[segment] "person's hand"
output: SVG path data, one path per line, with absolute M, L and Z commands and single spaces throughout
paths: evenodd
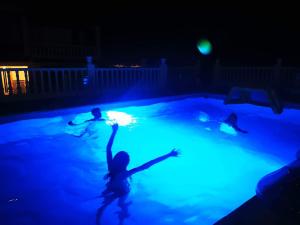
M 112 128 L 113 132 L 117 132 L 119 126 L 118 123 L 114 123 L 112 126 Z
M 173 148 L 169 154 L 168 152 L 169 156 L 174 157 L 176 157 L 180 155 L 180 153 L 178 149 L 174 148 L 174 150 Z

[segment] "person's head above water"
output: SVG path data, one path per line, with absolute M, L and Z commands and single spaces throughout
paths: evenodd
M 112 164 L 112 173 L 119 173 L 123 171 L 126 171 L 128 165 L 130 161 L 130 158 L 128 153 L 124 151 L 120 151 L 113 157 Z
M 232 124 L 236 124 L 237 122 L 237 117 L 236 113 L 231 113 L 226 120 L 226 122 Z
M 103 116 L 102 115 L 100 108 L 96 107 L 98 108 L 93 108 L 91 111 L 91 112 L 95 119 L 99 119 Z

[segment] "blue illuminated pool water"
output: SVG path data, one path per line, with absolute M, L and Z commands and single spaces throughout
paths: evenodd
M 129 169 L 168 152 L 173 148 L 180 148 L 181 156 L 177 158 L 172 158 L 132 177 L 130 199 L 132 203 L 130 210 L 131 217 L 124 223 L 133 225 L 148 224 L 170 225 L 174 224 L 212 224 L 233 210 L 254 195 L 257 182 L 264 175 L 279 168 L 294 159 L 294 155 L 300 145 L 300 140 L 297 136 L 300 132 L 300 112 L 289 108 L 280 115 L 276 115 L 268 108 L 246 105 L 223 105 L 222 100 L 194 97 L 189 97 L 182 99 L 172 99 L 147 105 L 120 107 L 116 104 L 98 105 L 103 109 L 105 117 L 111 116 L 111 111 L 122 117 L 121 125 L 113 147 L 114 153 L 120 150 L 125 150 L 132 156 Z M 0 178 L 1 182 L 0 203 L 0 224 L 28 225 L 35 224 L 95 224 L 95 214 L 102 201 L 98 197 L 105 185 L 103 177 L 106 173 L 105 147 L 112 128 L 103 122 L 89 125 L 88 132 L 81 137 L 75 137 L 84 127 L 72 128 L 65 126 L 70 119 L 79 122 L 91 116 L 89 111 L 93 106 L 44 113 L 42 118 L 33 118 L 0 125 Z M 238 113 L 240 127 L 248 131 L 248 134 L 230 135 L 219 130 L 220 122 L 232 112 Z M 104 225 L 117 224 L 117 204 L 113 203 L 106 211 L 102 219 Z M 29 117 L 24 115 L 24 119 Z

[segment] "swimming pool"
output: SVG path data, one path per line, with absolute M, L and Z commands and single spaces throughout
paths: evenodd
M 113 153 L 125 149 L 131 156 L 129 169 L 168 152 L 173 148 L 180 148 L 181 157 L 169 159 L 132 177 L 130 199 L 132 203 L 129 208 L 131 216 L 124 224 L 156 224 L 160 225 L 173 224 L 198 224 L 205 225 L 212 224 L 239 206 L 254 195 L 257 182 L 265 175 L 292 161 L 300 145 L 300 140 L 297 135 L 300 131 L 300 110 L 288 109 L 281 115 L 274 115 L 270 108 L 247 105 L 224 105 L 222 100 L 195 96 L 164 99 L 152 102 L 137 102 L 126 104 L 120 103 L 97 105 L 101 107 L 105 117 L 115 119 L 121 124 L 113 148 Z M 104 122 L 97 122 L 88 126 L 87 131 L 80 137 L 76 136 L 87 128 L 85 127 L 67 127 L 67 122 L 71 120 L 78 122 L 91 117 L 89 111 L 94 106 L 90 106 L 19 116 L 19 120 L 0 124 L 0 178 L 1 182 L 0 203 L 0 224 L 29 224 L 95 224 L 95 213 L 101 202 L 99 196 L 105 185 L 103 177 L 106 173 L 105 147 L 112 129 Z M 232 112 L 237 113 L 240 127 L 247 130 L 248 134 L 239 133 L 235 134 L 220 131 L 220 123 Z M 107 209 L 102 219 L 103 224 L 110 225 L 117 224 L 117 204 L 113 203 Z M 2 118 L 2 121 L 10 121 L 10 118 Z

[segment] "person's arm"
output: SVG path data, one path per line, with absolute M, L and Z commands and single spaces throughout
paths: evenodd
M 249 132 L 241 129 L 237 126 L 233 126 L 235 130 L 236 130 L 242 133 L 247 133 Z
M 72 126 L 81 125 L 87 122 L 96 121 L 93 119 L 88 119 L 90 120 L 85 120 L 84 122 L 77 124 L 73 123 L 73 121 L 69 121 L 68 124 L 68 125 Z
M 173 149 L 172 151 L 164 155 L 150 161 L 138 167 L 132 169 L 128 171 L 127 176 L 130 176 L 138 172 L 145 170 L 158 163 L 170 157 L 176 157 L 180 154 L 179 153 L 176 149 Z
M 112 127 L 112 133 L 109 140 L 107 145 L 106 148 L 106 154 L 108 170 L 111 171 L 112 163 L 112 147 L 114 140 L 116 134 L 118 129 L 118 124 L 113 124 Z

